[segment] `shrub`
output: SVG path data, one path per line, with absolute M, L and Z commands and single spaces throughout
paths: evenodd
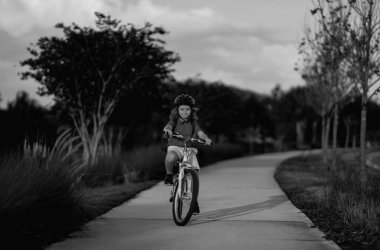
M 97 160 L 95 164 L 88 166 L 82 178 L 82 182 L 88 187 L 96 187 L 109 185 L 116 184 L 120 184 L 124 183 L 124 178 L 125 160 L 122 154 L 121 149 L 121 143 L 123 138 L 125 134 L 123 130 L 112 127 L 105 132 L 102 138 L 102 142 L 99 148 Z
M 126 153 L 125 158 L 126 165 L 125 166 L 126 178 L 132 182 L 136 182 L 146 180 L 162 179 L 165 174 L 165 166 L 164 164 L 165 152 L 161 151 L 161 148 L 159 144 L 152 144 L 148 146 L 137 147 Z
M 365 181 L 361 176 L 360 170 L 353 168 L 349 168 L 331 175 L 327 179 L 327 186 L 329 190 L 327 198 L 326 204 L 331 207 L 333 206 L 341 216 L 341 218 L 346 225 L 357 227 L 361 227 L 372 232 L 379 232 L 379 222 L 377 218 L 380 216 L 380 189 L 378 184 L 380 179 L 378 174 L 370 174 L 366 176 Z
M 89 217 L 90 211 L 85 207 L 85 203 L 82 199 L 77 190 L 78 177 L 80 176 L 80 162 L 76 161 L 71 157 L 79 148 L 78 144 L 73 145 L 78 138 L 71 135 L 69 130 L 60 135 L 52 148 L 47 147 L 42 141 L 32 143 L 25 140 L 23 152 L 19 152 L 3 157 L 0 162 L 0 219 L 2 223 L 1 234 L 5 241 L 15 249 L 29 249 L 46 244 L 52 239 L 60 235 L 64 235 Z
M 86 172 L 82 177 L 82 182 L 88 187 L 95 187 L 116 184 L 120 184 L 124 183 L 124 173 L 123 169 L 125 169 L 125 163 L 124 158 L 119 154 L 111 156 L 105 155 L 99 157 L 96 164 L 89 167 Z
M 242 156 L 246 153 L 244 147 L 240 145 L 236 144 L 226 143 L 222 143 L 224 144 L 217 144 L 209 146 L 200 146 L 198 155 L 199 161 L 202 166 L 200 167 L 219 161 L 223 160 Z
M 13 156 L 1 160 L 0 165 L 0 216 L 2 224 L 1 231 L 1 235 L 16 249 L 32 249 L 31 245 L 36 244 L 40 241 L 44 241 L 68 230 L 68 225 L 77 225 L 77 223 L 86 219 L 86 212 L 82 201 L 75 188 L 76 179 L 68 165 L 57 158 L 48 162 L 45 158 L 29 157 L 28 155 L 14 154 Z

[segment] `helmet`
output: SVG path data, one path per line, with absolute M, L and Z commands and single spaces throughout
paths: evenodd
M 195 101 L 193 97 L 187 94 L 181 94 L 177 96 L 174 101 L 175 106 L 186 105 L 190 106 L 192 109 L 195 105 Z

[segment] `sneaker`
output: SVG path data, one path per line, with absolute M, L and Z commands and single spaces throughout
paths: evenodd
M 173 202 L 174 199 L 173 195 L 174 197 L 173 191 L 173 189 L 170 193 L 170 195 L 169 202 Z
M 164 180 L 164 184 L 167 185 L 173 185 L 173 180 L 172 175 L 166 175 L 165 179 Z
M 200 213 L 200 211 L 199 206 L 197 201 L 195 204 L 195 207 L 193 211 L 193 215 L 196 215 Z

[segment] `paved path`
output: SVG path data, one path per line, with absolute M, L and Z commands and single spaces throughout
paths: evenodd
M 380 170 L 380 165 L 375 161 L 374 160 L 375 157 L 379 157 L 380 153 L 379 151 L 375 151 L 375 152 L 368 153 L 366 156 L 366 162 L 367 166 Z
M 300 152 L 288 152 L 241 158 L 217 163 L 201 170 L 200 175 L 200 192 L 199 201 L 201 213 L 193 217 L 189 223 L 183 227 L 175 226 L 171 216 L 171 205 L 168 201 L 170 189 L 161 182 L 149 190 L 143 192 L 136 198 L 116 208 L 99 218 L 86 225 L 86 230 L 74 234 L 72 238 L 52 245 L 49 249 L 53 250 L 64 249 L 92 250 L 109 249 L 115 250 L 119 249 L 192 250 L 224 250 L 236 250 L 240 249 L 259 250 L 301 250 L 340 249 L 334 242 L 325 240 L 322 233 L 316 228 L 311 228 L 312 223 L 305 215 L 292 205 L 273 178 L 275 166 L 288 157 L 298 154 Z

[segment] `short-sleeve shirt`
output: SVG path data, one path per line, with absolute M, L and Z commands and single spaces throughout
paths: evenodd
M 185 121 L 180 118 L 177 118 L 177 123 L 175 127 L 176 128 L 173 128 L 174 124 L 174 120 L 170 120 L 167 126 L 169 125 L 172 127 L 172 131 L 178 133 L 182 135 L 186 138 L 189 138 L 198 134 L 199 131 L 201 130 L 197 121 L 192 121 L 194 122 L 189 121 Z M 183 141 L 173 137 L 170 137 L 168 141 L 168 146 L 172 146 L 170 145 L 176 146 L 183 147 Z M 194 124 L 194 128 L 192 128 L 192 124 Z

